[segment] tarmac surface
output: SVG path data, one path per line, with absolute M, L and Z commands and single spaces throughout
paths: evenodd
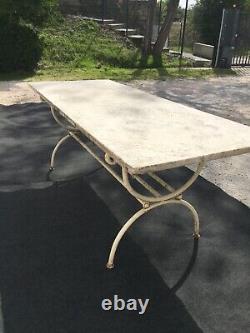
M 131 85 L 161 97 L 193 107 L 203 111 L 241 123 L 250 126 L 250 76 L 250 72 L 242 70 L 243 76 L 215 78 L 204 80 L 181 79 L 161 81 L 134 81 Z M 218 186 L 226 192 L 250 207 L 250 196 L 249 192 L 250 184 L 250 154 L 238 156 L 208 162 L 201 174 L 205 178 Z M 189 166 L 193 171 L 196 166 Z
M 213 78 L 205 80 L 181 79 L 161 81 L 132 81 L 131 85 L 162 97 L 191 106 L 198 109 L 245 124 L 250 126 L 250 68 L 237 68 L 236 71 L 239 75 L 230 77 Z M 250 168 L 250 154 L 208 162 L 201 174 L 204 178 L 217 185 L 227 193 L 239 200 L 250 207 L 250 197 L 249 193 L 250 183 L 250 175 L 248 171 Z M 11 105 L 16 103 L 39 102 L 40 98 L 29 86 L 26 82 L 19 82 L 11 81 L 9 82 L 0 82 L 0 104 L 7 105 Z M 189 167 L 194 170 L 195 166 L 190 165 Z
M 45 103 L 38 103 L 37 98 L 25 83 L 14 83 L 17 88 L 13 96 L 13 83 L 7 83 L 4 100 L 0 94 L 1 136 L 0 155 L 1 159 L 0 172 L 0 287 L 2 310 L 1 333 L 67 333 L 72 332 L 115 333 L 119 332 L 174 333 L 216 332 L 220 333 L 249 332 L 250 294 L 250 257 L 250 208 L 236 197 L 241 188 L 238 183 L 234 192 L 228 193 L 201 176 L 185 194 L 184 198 L 193 204 L 200 216 L 202 238 L 198 241 L 193 241 L 191 235 L 193 231 L 192 221 L 185 209 L 167 206 L 154 210 L 139 220 L 121 242 L 113 271 L 106 271 L 105 264 L 112 241 L 121 226 L 139 207 L 127 191 L 95 161 L 74 142 L 69 142 L 58 151 L 55 172 L 48 178 L 48 160 L 52 149 L 64 132 L 54 121 Z M 188 85 L 193 87 L 193 104 L 200 98 L 194 87 L 207 86 L 203 93 L 206 100 L 206 90 L 220 87 L 221 91 L 208 103 L 206 111 L 225 113 L 223 105 L 231 105 L 234 99 L 223 90 L 227 83 L 223 78 L 215 81 L 166 81 L 161 83 L 163 93 L 177 99 L 179 94 L 180 102 L 188 103 L 188 96 L 184 102 L 181 93 Z M 101 301 L 105 298 L 112 298 L 115 293 L 124 298 L 150 298 L 149 310 L 142 316 L 124 311 L 118 313 L 101 311 Z M 241 122 L 248 121 L 249 85 L 244 78 L 235 78 L 238 93 L 237 108 L 232 106 L 230 116 Z M 161 175 L 176 187 L 193 173 L 189 168 L 180 168 Z M 244 181 L 249 183 L 249 164 L 244 160 L 241 166 L 244 176 Z M 171 87 L 182 85 L 175 96 L 171 96 Z M 155 84 L 159 88 L 160 82 L 149 82 L 150 87 Z M 246 191 L 246 203 L 249 198 L 249 184 Z M 233 191 L 234 180 L 227 191 Z M 241 113 L 245 106 L 244 117 L 240 120 Z M 12 99 L 8 104 L 8 92 Z M 228 183 L 224 177 L 222 185 Z M 218 169 L 225 168 L 222 163 Z

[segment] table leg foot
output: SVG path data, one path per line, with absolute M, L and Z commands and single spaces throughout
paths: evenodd
M 50 179 L 51 174 L 54 170 L 54 168 L 52 167 L 50 167 L 46 174 L 46 181 L 51 181 L 51 177 Z
M 106 268 L 109 269 L 113 269 L 114 268 L 114 264 L 113 263 L 109 263 L 109 261 L 106 265 Z
M 195 233 L 194 232 L 193 237 L 196 241 L 197 240 L 202 236 L 198 233 L 197 234 Z

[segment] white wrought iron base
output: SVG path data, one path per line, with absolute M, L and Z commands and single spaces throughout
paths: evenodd
M 190 211 L 193 218 L 194 228 L 193 236 L 196 240 L 200 238 L 199 219 L 197 212 L 191 204 L 182 199 L 182 195 L 185 190 L 191 186 L 198 177 L 203 167 L 205 162 L 203 158 L 199 162 L 197 169 L 187 182 L 178 189 L 174 188 L 154 172 L 150 172 L 141 175 L 129 173 L 128 168 L 124 165 L 118 162 L 100 147 L 103 153 L 103 158 L 99 157 L 82 139 L 82 133 L 72 124 L 63 124 L 68 119 L 64 119 L 64 122 L 59 119 L 53 107 L 51 107 L 52 113 L 56 121 L 65 128 L 68 134 L 61 138 L 56 145 L 51 156 L 50 167 L 49 172 L 54 170 L 56 152 L 62 144 L 71 137 L 74 139 L 86 150 L 104 167 L 125 187 L 128 191 L 143 207 L 133 215 L 123 226 L 118 233 L 112 245 L 108 260 L 106 267 L 111 270 L 114 266 L 114 260 L 117 249 L 121 240 L 130 227 L 143 215 L 157 207 L 169 204 L 176 204 L 184 206 Z M 142 194 L 135 190 L 130 181 L 130 178 L 132 178 L 149 192 L 149 195 Z M 160 192 L 150 185 L 144 177 L 145 175 L 162 187 L 162 191 Z M 114 165 L 119 165 L 121 170 L 120 174 L 114 169 Z
M 198 215 L 196 211 L 192 205 L 186 201 L 182 199 L 173 199 L 171 200 L 155 203 L 151 205 L 147 208 L 143 208 L 135 213 L 130 219 L 126 222 L 118 233 L 113 243 L 110 253 L 108 261 L 106 267 L 110 269 L 114 268 L 114 258 L 119 244 L 124 235 L 133 224 L 143 215 L 151 210 L 160 206 L 166 205 L 169 204 L 177 204 L 182 205 L 188 208 L 193 216 L 194 228 L 193 238 L 198 239 L 200 238 L 199 229 L 199 219 Z

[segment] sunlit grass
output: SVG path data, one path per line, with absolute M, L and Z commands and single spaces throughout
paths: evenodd
M 160 57 L 142 56 L 141 51 L 132 45 L 130 41 L 103 27 L 94 22 L 80 19 L 62 19 L 44 27 L 39 31 L 39 35 L 43 48 L 43 52 L 37 70 L 32 73 L 9 73 L 0 75 L 0 80 L 14 80 L 18 79 L 29 80 L 66 80 L 89 79 L 105 79 L 122 80 L 145 79 L 163 79 L 169 77 L 182 77 L 199 78 L 233 73 L 229 71 L 215 71 L 212 69 L 198 69 L 192 68 L 191 62 L 183 59 L 182 64 L 183 68 L 179 69 L 179 60 L 175 58 L 171 59 L 168 55 L 164 54 Z

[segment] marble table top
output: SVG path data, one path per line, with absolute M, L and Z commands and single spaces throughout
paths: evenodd
M 103 150 L 120 163 L 128 167 L 129 173 L 141 173 L 166 169 L 181 166 L 198 161 L 202 158 L 209 160 L 250 152 L 250 127 L 177 103 L 155 96 L 131 87 L 109 80 L 85 80 L 81 81 L 39 82 L 29 84 L 36 91 L 50 104 L 55 106 L 64 116 L 72 120 L 78 128 Z

